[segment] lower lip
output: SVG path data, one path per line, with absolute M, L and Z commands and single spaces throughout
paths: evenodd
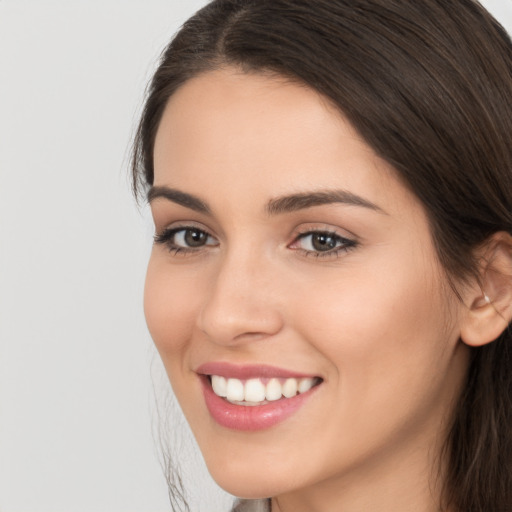
M 210 414 L 215 421 L 222 426 L 233 430 L 250 431 L 255 431 L 269 428 L 283 421 L 292 415 L 302 407 L 319 386 L 317 385 L 307 392 L 299 394 L 291 398 L 284 398 L 264 404 L 260 406 L 245 406 L 233 404 L 218 396 L 214 393 L 209 380 L 207 376 L 201 376 L 201 378 L 206 405 Z

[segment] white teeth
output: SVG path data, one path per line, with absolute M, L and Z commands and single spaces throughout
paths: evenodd
M 304 393 L 308 391 L 314 386 L 315 380 L 312 378 L 304 378 L 299 381 L 298 386 L 298 392 L 300 393 Z
M 249 379 L 245 384 L 245 401 L 254 402 L 260 402 L 265 400 L 265 385 L 258 379 Z
M 212 385 L 214 392 L 217 396 L 224 397 L 228 396 L 227 395 L 227 382 L 225 378 L 221 376 L 212 375 L 211 379 Z
M 231 378 L 227 380 L 226 398 L 231 401 L 244 401 L 244 384 L 238 379 Z
M 293 378 L 288 378 L 285 382 L 283 386 L 283 394 L 286 398 L 290 398 L 296 395 L 297 394 L 298 386 L 297 379 Z
M 267 401 L 274 401 L 280 399 L 282 396 L 282 388 L 281 384 L 277 378 L 273 378 L 269 380 L 266 386 L 265 396 Z
M 245 405 L 260 405 L 262 402 L 280 400 L 282 397 L 289 398 L 308 391 L 317 383 L 317 379 L 313 378 L 305 378 L 299 379 L 293 378 L 289 378 L 285 380 L 274 378 L 269 379 L 266 385 L 259 378 L 254 378 L 244 381 L 238 379 L 232 378 L 227 379 L 221 376 L 211 375 L 211 381 L 212 387 L 215 394 L 220 397 L 227 398 L 228 401 L 238 403 Z

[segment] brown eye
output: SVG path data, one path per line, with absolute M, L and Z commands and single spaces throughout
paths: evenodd
M 347 251 L 357 245 L 356 241 L 340 236 L 334 232 L 318 231 L 311 231 L 302 234 L 296 239 L 290 247 L 294 249 L 299 249 L 307 255 L 316 256 L 335 256 L 344 251 Z
M 314 250 L 319 251 L 328 251 L 333 249 L 337 247 L 339 237 L 334 236 L 328 233 L 312 233 L 311 236 L 311 245 Z
M 186 246 L 191 247 L 200 247 L 206 244 L 208 240 L 209 235 L 205 232 L 198 229 L 187 229 L 183 231 L 183 239 Z M 178 233 L 175 234 L 176 238 L 178 238 Z
M 177 228 L 172 228 L 164 230 L 162 233 L 155 235 L 155 243 L 165 245 L 174 253 L 190 251 L 194 252 L 205 247 L 216 246 L 218 245 L 218 241 L 206 231 L 195 227 L 181 227 Z

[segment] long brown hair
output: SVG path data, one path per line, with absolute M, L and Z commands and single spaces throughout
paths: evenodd
M 425 206 L 440 260 L 453 284 L 477 273 L 474 249 L 496 231 L 512 232 L 512 43 L 504 29 L 475 0 L 214 0 L 187 21 L 165 50 L 150 86 L 134 145 L 133 162 L 133 185 L 137 194 L 153 183 L 153 144 L 167 99 L 186 81 L 202 72 L 232 65 L 251 73 L 270 71 L 305 84 L 329 98 L 380 156 L 393 165 L 402 180 Z M 457 406 L 444 452 L 447 469 L 443 504 L 464 512 L 504 512 L 512 509 L 512 333 L 509 328 L 495 342 L 473 350 L 465 388 Z

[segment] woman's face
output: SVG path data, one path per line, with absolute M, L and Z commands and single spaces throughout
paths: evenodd
M 465 307 L 453 297 L 437 259 L 423 205 L 398 181 L 392 168 L 380 158 L 329 103 L 311 89 L 275 77 L 224 70 L 203 74 L 187 82 L 169 101 L 158 131 L 154 151 L 155 179 L 150 198 L 157 236 L 149 263 L 145 294 L 145 312 L 149 329 L 165 365 L 174 390 L 215 480 L 233 495 L 259 497 L 336 484 L 336 488 L 355 479 L 402 471 L 404 475 L 426 474 L 442 429 L 467 368 L 467 352 L 458 340 Z

